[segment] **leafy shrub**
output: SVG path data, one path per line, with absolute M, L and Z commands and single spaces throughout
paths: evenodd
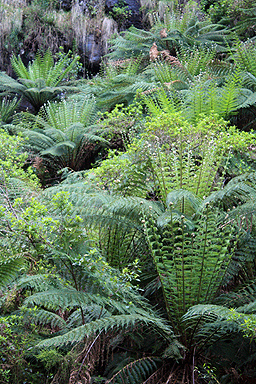
M 37 179 L 33 172 L 32 168 L 23 169 L 24 165 L 25 165 L 28 154 L 22 151 L 23 146 L 25 141 L 21 136 L 12 136 L 2 129 L 0 129 L 0 184 L 2 188 L 14 178 L 19 180 L 24 181 L 31 186 L 37 186 Z
M 46 380 L 45 374 L 38 366 L 34 366 L 29 360 L 27 353 L 27 349 L 31 346 L 35 337 L 29 328 L 24 333 L 24 329 L 22 326 L 22 316 L 12 315 L 8 316 L 1 316 L 0 319 L 0 380 L 2 384 L 9 384 L 13 383 L 18 384 L 23 384 L 24 382 L 28 384 L 38 384 L 42 383 L 42 380 Z

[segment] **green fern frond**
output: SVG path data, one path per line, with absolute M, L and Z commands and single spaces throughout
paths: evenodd
M 218 205 L 220 204 L 226 210 L 231 208 L 236 207 L 242 203 L 245 203 L 255 199 L 256 197 L 256 191 L 254 185 L 255 173 L 247 173 L 240 176 L 234 178 L 226 185 L 221 189 L 213 193 L 204 200 L 204 204 L 209 203 Z M 237 214 L 237 211 L 233 213 Z M 242 208 L 237 208 L 242 210 Z
M 239 68 L 242 71 L 248 72 L 254 76 L 256 76 L 256 66 L 255 62 L 256 54 L 256 50 L 253 44 L 249 43 L 242 43 L 238 42 L 236 45 L 236 52 L 233 57 Z
M 149 246 L 161 284 L 167 307 L 171 318 L 175 317 L 177 321 L 185 312 L 188 308 L 196 302 L 210 302 L 214 297 L 224 277 L 231 260 L 231 252 L 227 245 L 233 248 L 232 242 L 234 242 L 234 229 L 232 230 L 231 226 L 219 226 L 218 223 L 219 218 L 217 213 L 213 211 L 208 207 L 204 213 L 194 222 L 194 228 L 190 230 L 190 226 L 187 223 L 184 216 L 177 221 L 175 214 L 171 208 L 171 216 L 168 223 L 165 228 L 161 231 L 157 228 L 153 222 L 147 224 L 147 236 Z
M 113 329 L 120 329 L 124 330 L 130 327 L 134 327 L 137 324 L 144 324 L 148 326 L 154 327 L 160 331 L 166 334 L 170 333 L 170 328 L 161 320 L 154 317 L 132 314 L 134 315 L 117 315 L 96 320 L 87 324 L 83 325 L 68 332 L 63 335 L 57 336 L 47 340 L 40 342 L 37 346 L 40 348 L 48 348 L 52 346 L 61 346 L 69 344 L 73 344 L 78 342 L 84 338 L 93 334 L 98 333 L 103 330 L 106 332 Z
M 250 326 L 256 323 L 256 315 L 243 313 L 240 309 L 229 309 L 225 307 L 216 305 L 198 305 L 189 309 L 187 313 L 183 317 L 183 321 L 187 323 L 188 327 L 193 327 L 193 324 L 197 324 L 197 332 L 196 337 L 203 343 L 205 339 L 209 338 L 211 335 L 211 343 L 214 343 L 221 338 L 231 333 L 238 333 L 242 331 L 247 335 L 250 336 L 251 331 Z M 249 306 L 244 306 L 245 312 L 249 309 Z
M 65 330 L 67 327 L 66 321 L 60 316 L 55 313 L 41 309 L 37 309 L 34 311 L 23 311 L 24 321 L 25 323 L 28 322 L 30 323 L 32 320 L 35 324 L 42 325 L 49 325 L 53 328 L 57 327 L 62 330 Z
M 255 298 L 256 286 L 254 280 L 247 279 L 247 281 L 241 286 L 234 290 L 226 293 L 221 294 L 216 300 L 216 303 L 219 305 L 224 306 L 228 308 L 242 308 L 255 302 Z M 240 271 L 243 266 L 245 266 L 245 260 L 242 260 L 242 262 L 240 266 Z M 238 276 L 238 273 L 233 275 L 234 276 Z M 254 244 L 255 246 L 255 240 L 254 242 L 253 246 Z M 254 255 L 252 255 L 253 257 L 254 259 Z M 250 312 L 251 313 L 255 311 Z
M 86 323 L 90 323 L 90 322 L 100 318 L 103 318 L 111 316 L 111 312 L 101 306 L 98 306 L 94 304 L 93 305 L 83 306 L 81 307 L 83 312 L 83 319 L 81 314 L 81 310 L 79 309 L 75 310 L 68 318 L 67 322 L 67 326 L 69 330 L 79 326 L 82 325 L 84 319 L 85 324 Z
M 0 264 L 0 286 L 3 287 L 12 279 L 14 278 L 21 268 L 24 265 L 25 261 L 23 256 L 19 256 L 13 257 L 15 256 L 11 257 L 1 257 Z M 1 253 L 3 252 L 0 249 Z
M 108 384 L 122 384 L 124 381 L 127 382 L 127 380 L 135 384 L 143 384 L 147 382 L 147 377 L 151 375 L 153 371 L 157 370 L 157 365 L 153 357 L 146 357 L 133 361 L 124 367 L 120 370 L 110 379 L 105 382 Z
M 166 201 L 166 205 L 168 206 L 172 205 L 173 209 L 178 209 L 180 212 L 188 214 L 190 216 L 198 211 L 202 204 L 202 200 L 191 192 L 191 191 L 180 189 L 182 190 L 175 190 L 168 193 Z
M 46 291 L 51 288 L 59 288 L 63 287 L 59 280 L 54 277 L 56 276 L 52 276 L 48 274 L 38 274 L 34 275 L 31 275 L 20 277 L 16 284 L 18 289 L 29 289 L 34 291 L 32 292 L 37 292 Z
M 228 77 L 224 85 L 221 89 L 221 96 L 220 101 L 218 105 L 219 112 L 220 112 L 222 116 L 227 116 L 233 111 L 237 110 L 239 106 L 238 97 L 240 91 L 241 83 L 242 80 L 240 71 L 235 71 L 232 75 Z
M 183 46 L 179 48 L 178 57 L 181 63 L 187 70 L 192 79 L 193 77 L 198 75 L 208 70 L 208 66 L 213 60 L 216 54 L 216 50 L 213 48 L 204 48 L 194 46 L 193 48 L 189 49 Z
M 19 102 L 17 98 L 12 99 L 14 100 L 9 100 L 8 98 L 4 98 L 1 100 L 0 107 L 0 125 L 4 123 L 8 124 L 9 123 L 10 123 L 15 112 L 19 104 Z

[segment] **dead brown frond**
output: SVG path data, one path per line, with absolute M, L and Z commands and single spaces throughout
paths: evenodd
M 144 384 L 162 384 L 165 376 L 166 376 L 165 365 L 163 365 L 163 366 L 156 370 L 147 380 L 142 383 Z
M 126 67 L 132 60 L 133 59 L 124 59 L 122 60 L 120 59 L 115 61 L 113 60 L 114 61 L 109 61 L 108 64 L 113 67 L 122 68 Z
M 35 169 L 40 170 L 41 170 L 42 166 L 43 160 L 41 157 L 37 156 L 36 156 L 33 161 L 32 165 Z
M 154 61 L 158 58 L 159 52 L 157 46 L 158 45 L 154 42 L 149 52 L 150 60 L 151 61 L 153 62 Z
M 177 57 L 171 55 L 169 51 L 170 50 L 164 50 L 160 52 L 161 58 L 167 62 L 171 65 L 173 66 L 177 66 L 182 67 L 182 65 L 178 59 Z
M 167 36 L 167 30 L 168 29 L 164 28 L 160 31 L 160 37 L 162 38 L 166 38 Z
M 85 339 L 85 344 L 80 343 L 80 345 L 76 347 L 76 352 L 78 352 L 78 355 L 72 366 L 69 380 L 69 384 L 79 384 L 77 383 L 85 384 L 89 384 L 91 381 L 91 377 L 95 371 L 96 367 L 102 367 L 104 363 L 108 360 L 109 355 L 110 339 L 113 337 L 112 332 L 104 333 L 106 332 L 100 332 L 95 338 Z

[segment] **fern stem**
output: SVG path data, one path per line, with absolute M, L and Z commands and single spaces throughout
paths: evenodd
M 76 375 L 77 380 L 78 378 L 78 377 L 85 362 L 92 348 L 99 337 L 101 335 L 102 331 L 99 332 L 99 333 L 93 341 L 89 347 L 85 356 L 83 359 L 79 369 Z
M 199 187 L 200 187 L 201 179 L 203 171 L 204 164 L 205 158 L 205 145 L 203 146 L 202 161 L 200 167 L 200 171 L 199 173 L 197 187 L 196 191 L 196 195 L 198 195 Z M 210 173 L 209 171 L 209 175 L 210 177 Z M 207 184 L 206 187 L 207 189 Z
M 183 168 L 182 170 L 183 164 L 183 154 L 182 137 L 182 131 L 181 129 L 180 140 L 180 146 L 179 155 L 180 171 L 180 189 L 182 189 L 183 185 Z
M 199 302 L 201 294 L 202 281 L 203 275 L 204 265 L 205 259 L 206 253 L 205 255 L 206 249 L 206 245 L 208 232 L 208 205 L 207 203 L 206 217 L 205 228 L 205 232 L 203 248 L 202 259 L 201 265 L 200 278 L 199 283 L 198 294 L 197 301 Z
M 69 271 L 70 272 L 73 279 L 73 281 L 75 285 L 75 287 L 78 292 L 80 291 L 78 286 L 76 278 L 71 261 L 70 262 L 70 269 L 68 266 L 63 260 L 61 260 L 65 266 Z M 82 322 L 83 326 L 85 324 L 85 320 L 83 311 L 82 306 L 79 306 L 81 314 Z
M 159 149 L 159 145 L 157 145 L 157 152 L 159 160 L 160 168 L 160 173 L 161 175 L 163 188 L 164 196 L 162 196 L 164 201 L 166 201 L 167 195 L 167 190 L 165 182 L 165 176 L 163 170 L 164 170 L 163 165 L 161 154 Z
M 186 309 L 185 292 L 185 267 L 184 250 L 184 222 L 182 218 L 182 280 L 183 298 L 183 314 L 184 314 Z

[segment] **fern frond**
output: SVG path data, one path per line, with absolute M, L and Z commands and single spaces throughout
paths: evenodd
M 53 346 L 61 346 L 69 344 L 77 343 L 84 338 L 93 334 L 98 333 L 103 330 L 106 332 L 113 329 L 126 329 L 137 324 L 144 324 L 148 326 L 154 327 L 160 331 L 167 334 L 170 332 L 170 328 L 160 320 L 149 316 L 145 316 L 133 314 L 134 315 L 118 315 L 96 320 L 87 324 L 83 325 L 68 332 L 63 335 L 57 336 L 47 340 L 40 342 L 37 346 L 40 348 L 47 348 Z
M 221 189 L 213 193 L 204 200 L 204 204 L 209 203 L 218 205 L 220 204 L 226 210 L 239 205 L 237 204 L 245 203 L 255 199 L 256 197 L 256 190 L 254 186 L 255 174 L 253 173 L 245 173 L 244 175 L 238 176 L 234 178 L 226 185 Z
M 17 282 L 17 288 L 20 289 L 30 289 L 34 291 L 35 292 L 39 292 L 46 291 L 51 288 L 61 288 L 62 284 L 53 276 L 48 275 L 50 274 L 37 274 L 35 275 L 29 275 L 21 277 Z
M 149 221 L 147 225 L 147 234 L 148 242 L 158 275 L 161 282 L 163 292 L 166 302 L 169 308 L 169 317 L 175 317 L 177 322 L 187 309 L 196 302 L 209 302 L 214 298 L 231 260 L 231 254 L 227 246 L 227 241 L 232 248 L 233 235 L 226 226 L 224 235 L 223 228 L 218 227 L 218 213 L 210 211 L 209 206 L 204 213 L 194 223 L 194 228 L 191 229 L 184 216 L 177 219 L 174 212 L 171 208 L 169 222 L 161 232 L 154 223 Z
M 4 123 L 10 123 L 15 112 L 19 104 L 19 102 L 17 98 L 12 99 L 14 100 L 9 100 L 8 98 L 4 98 L 1 100 L 0 107 L 0 125 Z
M 146 357 L 133 361 L 124 367 L 120 370 L 110 379 L 106 381 L 106 384 L 120 384 L 128 380 L 136 384 L 143 384 L 147 382 L 147 377 L 152 374 L 152 372 L 156 370 L 157 366 L 153 357 Z
M 197 324 L 197 333 L 196 337 L 203 343 L 205 339 L 209 338 L 211 335 L 211 343 L 214 343 L 222 337 L 232 333 L 238 333 L 242 331 L 246 333 L 249 332 L 249 326 L 247 331 L 246 324 L 255 323 L 256 319 L 256 315 L 252 314 L 248 315 L 249 314 L 244 313 L 238 309 L 229 309 L 222 306 L 214 305 L 198 305 L 189 309 L 187 313 L 183 317 L 183 321 L 187 323 L 188 327 L 193 327 L 193 324 Z M 248 305 L 244 307 L 248 309 Z
M 49 325 L 53 328 L 57 327 L 62 330 L 65 330 L 67 327 L 66 321 L 60 316 L 54 313 L 41 309 L 37 309 L 34 311 L 29 312 L 23 311 L 24 315 L 24 320 L 25 322 L 29 322 L 33 321 L 35 324 L 42 325 Z
M 1 257 L 0 264 L 0 286 L 3 287 L 12 279 L 14 278 L 17 273 L 24 264 L 24 257 L 22 256 L 17 256 L 15 257 Z

